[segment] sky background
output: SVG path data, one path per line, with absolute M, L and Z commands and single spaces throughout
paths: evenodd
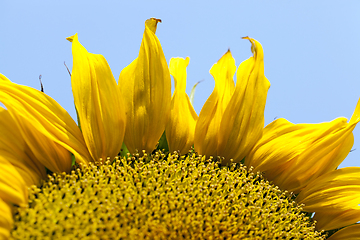
M 71 88 L 71 80 L 63 62 L 71 69 L 72 65 L 71 45 L 65 38 L 78 32 L 80 42 L 90 52 L 104 54 L 117 80 L 121 70 L 137 57 L 144 29 L 144 23 L 147 18 L 153 17 L 161 19 L 156 33 L 162 45 L 168 63 L 171 57 L 191 57 L 188 69 L 187 91 L 189 95 L 193 85 L 200 80 L 205 80 L 197 86 L 194 102 L 194 108 L 198 114 L 214 87 L 214 81 L 209 72 L 212 65 L 230 48 L 237 65 L 251 56 L 250 43 L 240 37 L 249 36 L 258 40 L 264 48 L 265 75 L 271 83 L 265 113 L 265 125 L 277 118 L 285 118 L 294 123 L 315 123 L 329 121 L 341 116 L 350 118 L 360 96 L 360 79 L 359 75 L 360 63 L 360 1 L 270 1 L 160 1 L 66 1 L 2 1 L 0 3 L 0 72 L 14 82 L 40 89 L 38 77 L 41 73 L 45 92 L 57 101 L 76 119 Z M 354 130 L 355 142 L 352 151 L 340 167 L 351 166 L 360 166 L 360 125 Z

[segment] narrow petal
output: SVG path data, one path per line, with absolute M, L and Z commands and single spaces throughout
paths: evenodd
M 194 143 L 195 150 L 201 155 L 214 156 L 218 156 L 218 143 L 221 120 L 225 110 L 233 94 L 235 88 L 233 79 L 236 69 L 235 61 L 230 51 L 227 51 L 218 62 L 213 65 L 210 71 L 211 75 L 214 77 L 215 83 L 215 87 L 212 93 L 205 103 L 201 111 L 196 125 Z
M 339 165 L 346 157 L 352 148 L 354 139 L 352 132 L 359 120 L 357 117 L 359 109 L 359 102 L 349 124 L 346 118 L 339 118 L 332 121 L 318 124 L 293 124 L 284 119 L 278 119 L 266 126 L 264 130 L 264 135 L 258 142 L 249 155 L 245 160 L 245 165 L 255 167 L 254 171 L 259 171 L 264 172 L 264 176 L 282 188 L 296 193 L 300 192 L 309 182 L 326 173 L 336 169 Z
M 346 227 L 338 231 L 334 234 L 330 236 L 327 240 L 356 240 L 360 239 L 360 224 L 354 224 L 354 225 Z
M 2 81 L 0 84 L 0 101 L 5 105 L 21 132 L 22 136 L 38 160 L 45 166 L 52 171 L 58 172 L 69 171 L 71 167 L 71 157 L 69 152 L 73 153 L 77 163 L 87 164 L 90 158 L 90 156 L 85 144 L 83 137 L 77 125 L 68 113 L 54 100 L 42 92 L 32 88 L 16 84 L 9 81 Z M 0 75 L 2 79 L 6 79 L 1 73 Z
M 5 157 L 0 155 L 0 198 L 9 204 L 14 204 L 20 206 L 26 206 L 28 197 L 27 187 L 23 179 L 15 168 Z
M 0 198 L 0 239 L 8 239 L 10 236 L 10 230 L 12 229 L 13 225 L 13 219 L 11 210 L 10 206 L 6 203 Z
M 190 102 L 193 106 L 194 102 L 195 91 L 198 84 L 204 80 L 200 80 L 202 81 L 199 81 L 193 85 L 190 95 Z
M 189 58 L 187 57 L 186 59 L 180 58 L 172 58 L 169 65 L 170 73 L 174 78 L 175 84 L 175 90 L 173 96 L 171 100 L 171 108 L 170 117 L 166 129 L 166 136 L 170 152 L 176 151 L 180 151 L 181 154 L 186 154 L 191 148 L 194 143 L 194 137 L 196 122 L 198 117 L 192 105 L 186 92 L 186 80 L 187 76 L 186 69 L 189 63 Z
M 250 151 L 259 139 L 261 138 L 264 126 L 264 112 L 268 90 L 271 84 L 264 75 L 264 56 L 261 44 L 252 38 L 246 37 L 243 39 L 248 39 L 251 44 L 251 48 L 254 56 L 243 62 L 239 67 L 237 71 L 237 81 L 235 91 L 223 115 L 220 127 L 218 154 L 224 157 L 227 164 L 231 158 L 236 162 L 240 162 L 244 157 L 248 155 Z
M 123 69 L 120 75 L 118 85 L 125 101 L 127 121 L 125 136 L 124 141 L 130 153 L 143 150 L 150 152 L 155 148 L 157 143 L 164 131 L 167 123 L 170 112 L 171 96 L 171 80 L 168 67 L 159 41 L 155 34 L 157 24 L 160 20 L 151 18 L 145 22 L 145 29 L 140 49 L 139 56 L 130 65 Z
M 116 81 L 106 60 L 102 55 L 89 53 L 79 42 L 77 34 L 67 39 L 72 42 L 73 64 L 73 68 L 71 78 L 74 100 L 81 126 L 81 129 L 87 146 L 94 161 L 101 159 L 104 161 L 108 158 L 113 159 L 119 153 L 123 141 L 125 130 L 125 112 L 123 100 L 117 85 Z

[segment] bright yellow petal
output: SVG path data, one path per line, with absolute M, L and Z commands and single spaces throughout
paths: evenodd
M 354 225 L 346 227 L 338 231 L 334 234 L 330 236 L 327 240 L 359 240 L 360 238 L 360 224 L 354 224 Z
M 29 164 L 33 164 L 33 162 L 30 162 L 29 158 L 27 159 L 20 159 L 16 158 L 13 154 L 9 154 L 8 152 L 4 152 L 3 150 L 0 150 L 0 155 L 3 157 L 12 164 L 23 179 L 26 186 L 29 187 L 33 185 L 40 186 L 41 182 L 41 180 L 43 180 L 47 179 L 47 175 L 45 167 L 39 162 L 37 163 L 36 164 L 38 168 L 34 168 Z M 39 174 L 39 172 L 40 167 L 41 168 L 41 172 Z M 28 162 L 25 160 L 29 160 Z
M 13 219 L 11 210 L 10 206 L 6 203 L 0 198 L 0 239 L 8 239 L 10 236 L 10 230 L 12 229 L 13 225 Z
M 0 107 L 0 133 L 1 131 L 0 140 L 0 155 L 5 157 L 16 169 L 20 174 L 24 180 L 27 186 L 40 184 L 40 180 L 47 177 L 46 171 L 44 165 L 39 162 L 33 155 L 29 148 L 22 137 L 21 133 L 17 127 L 15 122 L 10 115 L 8 111 Z
M 334 229 L 338 229 L 355 223 L 359 221 L 360 217 L 360 210 L 358 209 L 348 209 L 350 210 L 334 212 L 332 211 L 328 213 L 326 212 L 318 212 L 314 215 L 313 219 L 317 221 L 316 225 L 316 229 L 322 231 L 320 230 L 325 230 L 325 231 Z M 358 236 L 360 236 L 358 231 Z
M 295 200 L 299 203 L 304 203 L 303 211 L 314 212 L 324 212 L 328 214 L 334 212 L 345 211 L 351 209 L 356 209 L 360 210 L 360 188 L 360 167 L 346 167 L 348 168 L 337 169 L 321 176 L 309 183 L 299 194 Z M 360 214 L 359 217 L 358 222 L 360 219 Z
M 264 126 L 264 111 L 266 102 L 267 94 L 270 84 L 264 74 L 263 50 L 261 44 L 252 38 L 246 37 L 243 39 L 247 39 L 252 43 L 251 48 L 254 56 L 243 62 L 239 67 L 237 71 L 237 78 L 236 89 L 223 114 L 220 129 L 218 151 L 218 155 L 225 157 L 225 162 L 229 163 L 231 158 L 236 162 L 240 162 L 244 157 L 248 155 L 250 151 L 259 139 L 261 138 Z
M 73 68 L 71 78 L 74 100 L 80 122 L 82 132 L 87 146 L 91 155 L 95 161 L 99 161 L 100 157 L 104 162 L 109 156 L 111 160 L 118 154 L 121 148 L 125 131 L 125 112 L 123 100 L 117 85 L 116 81 L 106 60 L 102 55 L 96 54 L 88 53 L 86 49 L 79 43 L 77 33 L 73 37 L 67 38 L 72 42 L 73 64 Z
M 304 204 L 303 211 L 316 212 L 314 218 L 317 222 L 316 228 L 320 230 L 328 230 L 341 228 L 360 221 L 360 167 L 347 167 L 349 168 L 338 169 L 321 176 L 309 183 L 299 194 L 296 199 L 297 203 Z
M 20 206 L 26 206 L 27 204 L 28 196 L 27 187 L 23 179 L 15 168 L 5 157 L 0 155 L 0 198 L 9 204 L 14 204 Z
M 0 84 L 0 101 L 5 105 L 21 132 L 22 136 L 38 160 L 45 166 L 52 171 L 61 172 L 70 170 L 71 166 L 71 157 L 69 152 L 73 153 L 78 163 L 87 164 L 90 158 L 90 156 L 85 144 L 83 137 L 77 125 L 68 113 L 54 100 L 42 92 L 32 88 L 16 84 L 9 81 L 2 81 Z
M 249 155 L 245 160 L 245 165 L 255 167 L 254 171 L 263 171 L 266 178 L 282 188 L 296 193 L 300 192 L 309 182 L 326 173 L 336 169 L 340 163 L 344 160 L 350 151 L 353 145 L 353 136 L 352 132 L 359 120 L 356 117 L 359 109 L 359 102 L 353 116 L 348 124 L 346 118 L 339 118 L 332 121 L 318 124 L 293 124 L 284 119 L 278 119 L 266 126 L 264 130 L 264 135 L 258 142 Z
M 185 91 L 186 91 L 186 80 L 187 76 L 186 71 L 190 59 L 187 57 L 186 59 L 180 58 L 171 58 L 169 66 L 170 74 L 174 77 L 175 83 L 175 90 L 173 96 L 171 100 L 171 108 L 170 117 L 166 129 L 166 136 L 170 152 L 176 151 L 180 151 L 181 154 L 186 154 L 191 148 L 194 142 L 194 136 L 196 121 L 198 117 L 191 104 L 188 96 Z
M 168 67 L 159 41 L 155 34 L 156 25 L 159 20 L 155 19 L 150 19 L 145 22 L 145 29 L 138 58 L 133 61 L 130 65 L 123 69 L 120 75 L 118 84 L 121 92 L 124 97 L 126 108 L 127 123 L 124 141 L 129 151 L 133 154 L 136 150 L 140 151 L 144 150 L 150 153 L 155 148 L 157 143 L 164 131 L 167 123 L 170 112 L 171 96 L 171 80 Z
M 201 155 L 214 156 L 218 156 L 218 144 L 220 125 L 224 112 L 233 94 L 235 88 L 233 79 L 236 69 L 235 61 L 230 51 L 227 51 L 218 62 L 213 65 L 210 71 L 215 81 L 215 87 L 212 93 L 205 103 L 201 111 L 196 125 L 194 143 L 195 150 Z

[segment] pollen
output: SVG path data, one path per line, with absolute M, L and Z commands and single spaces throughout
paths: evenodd
M 240 164 L 221 166 L 219 161 L 192 154 L 181 156 L 175 153 L 166 155 L 160 152 L 150 155 L 117 158 L 112 163 L 108 161 L 98 166 L 92 164 L 88 167 L 76 168 L 69 174 L 54 174 L 39 188 L 34 186 L 30 190 L 28 207 L 15 209 L 14 227 L 11 233 L 13 239 L 158 239 L 324 239 L 324 233 L 315 231 L 315 226 L 294 201 L 292 195 L 272 185 L 259 174 Z

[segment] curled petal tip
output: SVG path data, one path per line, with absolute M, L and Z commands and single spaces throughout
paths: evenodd
M 66 38 L 66 40 L 70 41 L 68 42 L 73 42 L 74 38 L 77 36 L 77 32 L 76 34 Z
M 259 45 L 258 47 L 259 44 L 261 46 L 259 42 L 258 43 L 255 39 L 248 37 L 250 36 L 245 36 L 247 37 L 242 37 L 242 39 L 246 39 L 250 41 L 251 45 L 251 50 L 254 55 L 258 49 Z M 262 52 L 262 49 L 261 50 Z
M 157 27 L 157 23 L 162 21 L 159 19 L 153 18 L 151 18 L 145 21 L 146 28 L 147 26 L 154 34 L 156 31 Z
M 254 45 L 255 48 L 255 44 L 256 40 L 248 36 L 244 36 L 246 37 L 242 37 L 242 39 L 245 39 L 250 41 L 252 45 L 252 50 Z
M 150 18 L 151 20 L 155 20 L 157 22 L 155 23 L 162 22 L 161 19 L 154 18 Z

